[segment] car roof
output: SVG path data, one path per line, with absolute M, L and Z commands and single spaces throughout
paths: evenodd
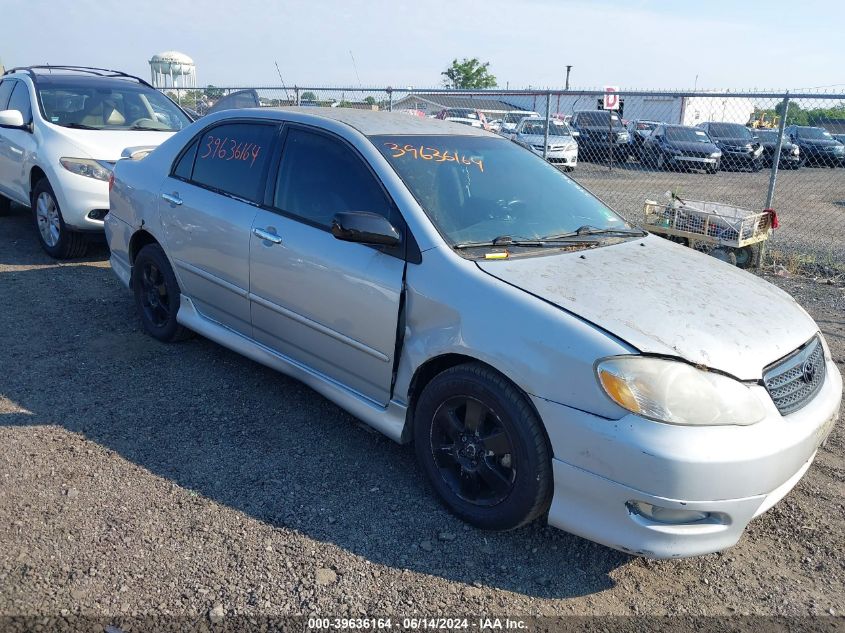
M 61 72 L 59 73 L 38 73 L 36 81 L 38 86 L 61 85 L 66 85 L 85 86 L 94 88 L 101 87 L 114 87 L 116 82 L 119 82 L 121 86 L 133 86 L 144 89 L 149 88 L 144 84 L 140 83 L 135 79 L 130 77 L 110 76 L 98 76 L 72 72 Z M 25 71 L 18 71 L 7 74 L 6 77 L 24 78 L 27 77 L 32 78 L 31 74 Z
M 286 114 L 296 114 L 296 121 L 307 122 L 310 118 L 315 124 L 321 121 L 336 121 L 355 129 L 365 136 L 392 135 L 436 135 L 501 137 L 482 129 L 430 118 L 423 118 L 406 114 L 383 111 L 363 110 L 339 107 L 276 107 L 272 108 L 253 108 L 222 111 L 226 116 L 220 118 L 233 118 L 245 116 L 286 120 Z

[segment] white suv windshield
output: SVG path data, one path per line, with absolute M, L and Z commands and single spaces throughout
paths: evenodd
M 67 81 L 51 82 L 38 85 L 38 94 L 43 113 L 46 120 L 59 126 L 101 130 L 147 130 L 171 132 L 180 130 L 190 123 L 188 117 L 167 98 L 156 90 L 122 80 L 103 82 Z
M 370 138 L 399 175 L 443 236 L 453 244 L 489 241 L 503 235 L 518 239 L 541 239 L 568 233 L 585 226 L 611 230 L 628 228 L 626 222 L 591 194 L 541 158 L 505 139 L 470 136 L 377 136 Z

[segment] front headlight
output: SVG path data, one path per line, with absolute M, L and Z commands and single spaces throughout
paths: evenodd
M 713 158 L 717 158 L 721 157 L 722 153 L 717 151 L 710 154 L 710 157 Z
M 643 417 L 671 424 L 697 426 L 724 425 L 752 425 L 762 420 L 766 413 L 764 406 L 753 392 L 741 382 L 713 372 L 701 370 L 683 362 L 639 356 L 621 356 L 600 361 L 596 366 L 597 378 L 606 394 L 621 407 Z
M 80 158 L 61 158 L 60 162 L 64 168 L 78 175 L 92 178 L 103 181 L 108 181 L 112 172 L 111 166 L 104 162 L 90 159 Z

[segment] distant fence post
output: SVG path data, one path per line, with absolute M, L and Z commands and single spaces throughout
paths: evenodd
M 789 105 L 789 92 L 787 91 L 782 102 L 783 106 L 779 124 L 778 135 L 776 145 L 773 153 L 772 164 L 764 208 L 768 210 L 772 208 L 777 179 L 786 121 Z M 760 251 L 758 257 L 757 265 L 758 269 L 762 268 L 764 260 L 766 241 L 760 243 Z
M 550 111 L 551 107 L 551 91 L 549 90 L 546 94 L 546 120 L 544 140 L 543 154 L 543 158 L 547 159 L 548 150 L 549 132 L 550 123 L 551 115 Z
M 388 87 L 387 86 L 386 91 L 388 95 L 388 111 L 392 112 L 393 110 L 393 91 L 392 87 Z
M 300 92 L 298 86 L 294 86 L 295 98 L 295 103 L 296 107 L 301 105 Z

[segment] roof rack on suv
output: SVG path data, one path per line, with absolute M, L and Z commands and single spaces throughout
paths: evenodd
M 109 69 L 93 67 L 62 65 L 33 65 L 35 66 L 18 67 L 9 69 L 5 71 L 4 76 L 16 72 L 25 72 L 31 75 L 34 81 L 36 78 L 35 70 L 58 71 L 73 71 L 90 74 L 103 77 L 110 77 L 131 79 L 136 81 L 143 85 L 153 88 L 151 84 L 140 78 L 121 71 Z

